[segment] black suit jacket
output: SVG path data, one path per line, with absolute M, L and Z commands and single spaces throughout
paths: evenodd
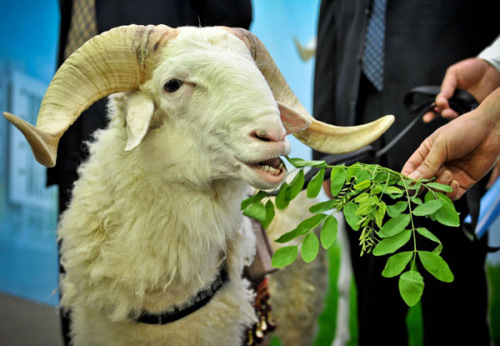
M 373 114 L 362 118 L 356 114 L 365 31 L 367 27 L 371 4 L 371 0 L 325 0 L 321 2 L 318 30 L 318 38 L 314 85 L 314 114 L 317 119 L 338 125 L 351 125 L 363 123 L 387 114 L 394 114 L 396 118 L 395 122 L 385 135 L 386 142 L 398 134 L 409 122 L 413 116 L 404 107 L 403 100 L 405 93 L 415 86 L 426 85 L 440 85 L 448 66 L 463 59 L 475 56 L 484 48 L 490 44 L 500 32 L 500 22 L 497 17 L 500 12 L 500 0 L 421 0 L 415 1 L 388 0 L 386 14 L 384 89 L 380 96 L 383 114 Z M 389 152 L 388 164 L 391 168 L 399 169 L 425 138 L 444 122 L 435 121 L 430 124 L 419 123 L 401 142 L 397 149 Z M 315 152 L 315 157 L 322 155 Z
M 99 34 L 117 26 L 132 24 L 146 25 L 151 24 L 165 24 L 172 27 L 185 26 L 208 26 L 221 25 L 235 27 L 249 28 L 252 18 L 251 0 L 147 0 L 143 1 L 131 0 L 96 0 L 96 21 Z M 57 164 L 54 168 L 48 169 L 47 180 L 47 185 L 58 184 L 63 192 L 71 189 L 73 183 L 77 178 L 77 166 L 87 158 L 88 154 L 85 149 L 85 142 L 90 140 L 95 130 L 105 127 L 107 122 L 105 115 L 105 100 L 100 100 L 86 111 L 80 117 L 69 129 L 61 139 L 58 150 Z M 60 0 L 61 21 L 60 28 L 58 66 L 64 61 L 64 52 L 71 23 L 72 0 Z M 62 201 L 61 208 L 65 208 L 66 201 Z

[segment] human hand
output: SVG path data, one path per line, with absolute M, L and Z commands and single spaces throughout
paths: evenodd
M 497 163 L 500 152 L 500 87 L 482 102 L 478 108 L 460 117 L 441 127 L 428 137 L 407 161 L 403 168 L 402 173 L 413 179 L 430 178 L 435 176 L 437 182 L 450 185 L 454 190 L 447 195 L 453 199 L 458 199 L 472 186 L 487 173 Z
M 483 59 L 477 58 L 469 58 L 450 66 L 447 70 L 441 86 L 441 92 L 437 95 L 435 100 L 436 106 L 433 111 L 427 112 L 423 118 L 423 122 L 429 122 L 433 120 L 437 114 L 441 114 L 445 118 L 451 120 L 455 118 L 460 114 L 450 108 L 448 100 L 452 97 L 457 88 L 464 89 L 473 95 L 478 102 L 482 102 L 488 95 L 500 85 L 500 72 Z

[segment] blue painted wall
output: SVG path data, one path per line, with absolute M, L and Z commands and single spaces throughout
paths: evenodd
M 45 189 L 45 169 L 28 156 L 29 150 L 25 142 L 19 141 L 18 135 L 2 116 L 0 123 L 0 291 L 52 305 L 57 304 L 57 291 L 56 208 L 55 189 Z M 31 121 L 35 119 L 41 98 L 55 70 L 59 16 L 57 0 L 20 0 L 0 2 L 0 30 L 1 34 L 0 43 L 0 111 L 11 111 Z

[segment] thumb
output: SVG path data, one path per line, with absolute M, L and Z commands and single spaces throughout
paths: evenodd
M 423 179 L 428 179 L 433 177 L 437 175 L 446 160 L 445 151 L 438 147 L 432 147 L 428 154 L 424 159 L 420 165 L 408 176 L 414 180 Z

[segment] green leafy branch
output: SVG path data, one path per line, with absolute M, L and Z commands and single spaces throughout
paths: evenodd
M 330 178 L 331 182 L 330 192 L 333 198 L 313 205 L 309 210 L 313 215 L 299 223 L 297 227 L 279 237 L 276 242 L 285 244 L 297 238 L 302 244 L 283 246 L 275 252 L 272 259 L 272 265 L 278 269 L 292 264 L 297 258 L 299 250 L 304 261 L 310 263 L 317 257 L 320 245 L 325 249 L 330 248 L 337 238 L 338 222 L 332 212 L 342 210 L 346 221 L 353 230 L 359 233 L 360 255 L 369 254 L 376 256 L 389 255 L 382 275 L 387 278 L 399 276 L 399 291 L 407 305 L 413 306 L 420 300 L 424 287 L 424 280 L 420 272 L 423 268 L 438 280 L 451 283 L 455 278 L 448 265 L 440 255 L 443 247 L 441 241 L 425 227 L 415 227 L 416 217 L 424 217 L 447 226 L 458 227 L 460 223 L 459 216 L 452 201 L 443 193 L 452 191 L 451 187 L 427 179 L 415 181 L 397 172 L 378 165 L 357 163 L 350 166 L 341 165 L 331 166 L 325 162 L 285 157 L 298 171 L 292 181 L 283 183 L 274 200 L 271 193 L 260 191 L 255 195 L 243 201 L 241 205 L 244 215 L 258 219 L 266 229 L 275 216 L 275 208 L 282 210 L 287 208 L 290 202 L 299 195 L 305 184 L 304 168 L 315 167 L 319 170 L 307 185 L 307 198 L 317 197 L 323 185 L 327 168 L 331 170 Z M 419 238 L 426 238 L 436 245 L 431 251 L 417 249 Z M 312 231 L 320 226 L 320 238 Z

